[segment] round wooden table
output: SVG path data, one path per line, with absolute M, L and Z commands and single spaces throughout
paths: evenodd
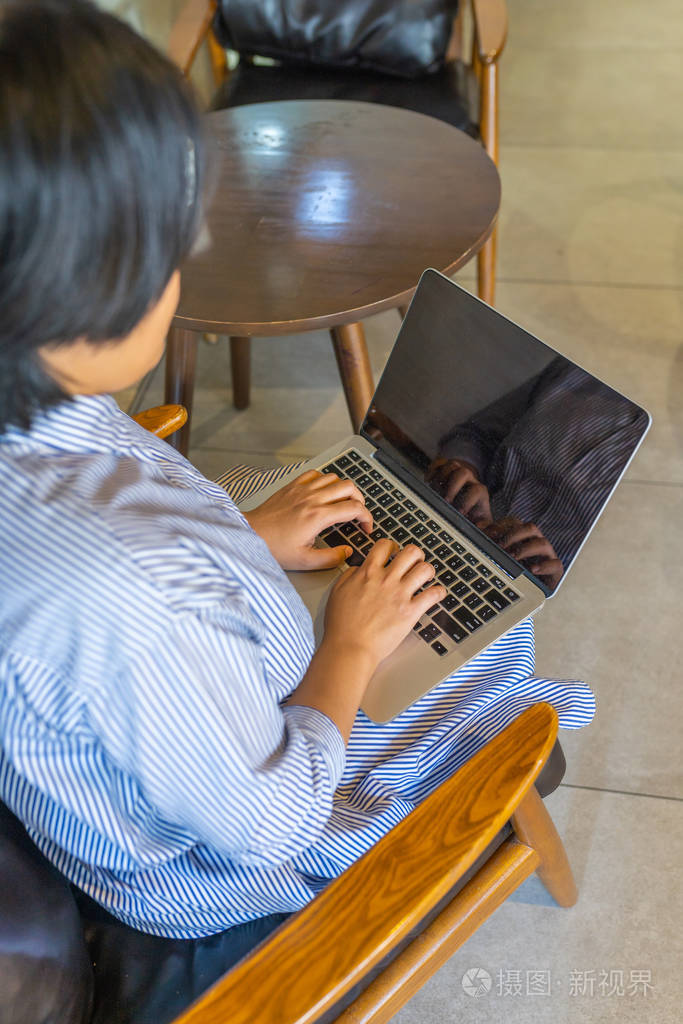
M 257 104 L 226 109 L 207 115 L 208 135 L 214 152 L 213 189 L 205 216 L 209 242 L 184 265 L 180 301 L 169 337 L 166 365 L 166 401 L 183 404 L 191 412 L 198 331 L 231 335 L 234 399 L 238 409 L 248 404 L 249 337 L 277 336 L 323 328 L 330 330 L 354 429 L 360 424 L 374 390 L 362 328 L 358 320 L 385 309 L 406 306 L 423 270 L 429 266 L 450 274 L 469 260 L 484 244 L 494 227 L 500 200 L 500 182 L 496 167 L 479 143 L 441 120 L 401 109 L 360 102 L 307 100 Z M 174 437 L 181 450 L 188 449 L 189 423 Z

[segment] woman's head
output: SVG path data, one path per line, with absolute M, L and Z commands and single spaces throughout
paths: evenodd
M 178 69 L 120 21 L 83 0 L 0 0 L 0 432 L 11 423 L 27 426 L 35 411 L 62 399 L 65 393 L 48 371 L 39 351 L 58 353 L 73 343 L 93 345 L 127 337 L 173 286 L 172 275 L 191 248 L 199 223 L 204 163 L 200 119 L 190 91 Z

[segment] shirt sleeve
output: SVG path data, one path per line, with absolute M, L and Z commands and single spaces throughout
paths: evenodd
M 279 865 L 317 841 L 331 813 L 333 795 L 344 768 L 345 746 L 337 726 L 322 712 L 303 706 L 281 707 L 267 682 L 259 641 L 238 628 L 227 612 L 175 614 L 163 644 L 141 654 L 94 708 L 96 727 L 106 751 L 118 767 L 135 779 L 149 805 L 171 825 L 188 831 L 197 839 L 241 864 L 262 867 Z

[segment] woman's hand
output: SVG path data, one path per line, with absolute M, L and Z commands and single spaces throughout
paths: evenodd
M 373 529 L 373 520 L 365 506 L 363 496 L 351 480 L 341 479 L 333 474 L 323 474 L 315 470 L 309 470 L 281 489 L 252 511 L 244 514 L 253 529 L 265 541 L 276 560 L 285 570 L 309 570 L 331 568 L 341 565 L 352 552 L 347 547 L 321 548 L 312 547 L 317 536 L 324 528 L 355 519 L 367 534 Z
M 485 529 L 486 534 L 499 544 L 513 557 L 524 565 L 535 575 L 541 577 L 549 587 L 554 588 L 562 577 L 564 568 L 552 545 L 535 524 L 522 521 L 513 517 L 507 517 L 489 525 Z
M 491 514 L 489 493 L 486 487 L 479 479 L 476 469 L 472 464 L 459 459 L 447 459 L 440 457 L 434 460 L 429 468 L 426 479 L 432 488 L 464 515 L 477 525 L 483 528 L 483 524 L 491 522 Z
M 373 671 L 382 659 L 389 655 L 409 633 L 422 614 L 446 596 L 447 589 L 439 583 L 418 593 L 419 588 L 434 579 L 434 567 L 425 561 L 424 553 L 412 543 L 400 550 L 394 541 L 382 539 L 375 544 L 361 566 L 348 569 L 333 586 L 326 608 L 324 644 L 341 645 L 344 649 L 357 651 Z

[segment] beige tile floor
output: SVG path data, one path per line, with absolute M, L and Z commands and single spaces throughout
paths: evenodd
M 504 185 L 497 306 L 504 312 L 648 407 L 655 425 L 563 589 L 541 614 L 537 623 L 538 670 L 588 680 L 598 696 L 598 716 L 588 729 L 562 736 L 569 767 L 563 784 L 549 802 L 576 873 L 581 899 L 571 911 L 556 908 L 532 879 L 476 934 L 395 1018 L 397 1024 L 438 1024 L 454 1021 L 500 1022 L 629 1021 L 673 1023 L 682 1019 L 681 951 L 683 828 L 683 778 L 681 762 L 683 656 L 680 579 L 683 521 L 683 115 L 683 20 L 677 0 L 575 0 L 563 4 L 539 0 L 508 0 L 510 32 L 503 70 L 501 172 Z M 232 410 L 226 343 L 201 346 L 191 460 L 210 477 L 235 460 L 268 465 L 311 455 L 349 429 L 328 335 L 318 333 L 281 340 L 257 339 L 253 344 L 254 401 L 246 412 Z M 398 328 L 397 313 L 385 313 L 366 323 L 373 370 L 381 370 Z M 479 1000 L 465 993 L 461 977 L 472 966 L 487 969 L 494 984 Z M 528 972 L 537 972 L 540 989 L 550 982 L 550 994 L 527 994 Z M 161 398 L 159 373 L 142 404 Z

